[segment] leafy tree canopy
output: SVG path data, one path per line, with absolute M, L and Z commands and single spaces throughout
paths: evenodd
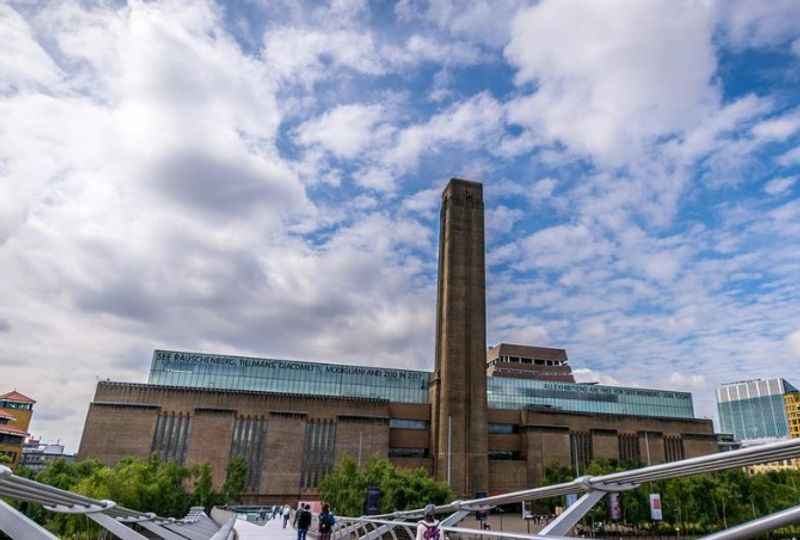
M 357 516 L 362 514 L 368 486 L 374 486 L 381 490 L 380 509 L 382 513 L 422 507 L 429 503 L 442 504 L 451 501 L 455 495 L 445 483 L 436 481 L 429 477 L 422 468 L 412 469 L 398 468 L 385 458 L 374 458 L 360 469 L 351 456 L 345 456 L 330 473 L 325 476 L 320 485 L 321 498 L 330 504 L 333 510 L 340 515 Z

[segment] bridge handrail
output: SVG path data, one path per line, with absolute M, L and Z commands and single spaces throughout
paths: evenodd
M 703 456 L 683 460 L 598 476 L 584 476 L 568 482 L 486 497 L 453 502 L 436 506 L 435 513 L 451 513 L 464 509 L 490 507 L 506 504 L 594 491 L 621 491 L 635 487 L 647 482 L 693 475 L 800 457 L 800 438 Z M 424 514 L 423 508 L 373 516 L 369 518 L 419 518 Z

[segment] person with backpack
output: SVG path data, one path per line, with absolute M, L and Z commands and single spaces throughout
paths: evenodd
M 327 503 L 322 505 L 322 510 L 318 518 L 318 525 L 319 535 L 318 540 L 331 540 L 332 531 L 336 521 L 333 515 L 330 511 L 329 505 Z
M 295 515 L 295 520 L 294 520 L 298 535 L 296 540 L 306 540 L 306 536 L 312 520 L 312 515 L 310 511 L 310 504 L 301 504 L 298 509 Z
M 439 521 L 435 518 L 435 506 L 432 504 L 428 504 L 424 510 L 424 518 L 418 524 L 416 534 L 416 540 L 442 540 Z

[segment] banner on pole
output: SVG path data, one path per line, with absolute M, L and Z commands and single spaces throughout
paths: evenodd
M 610 519 L 614 521 L 618 521 L 622 519 L 622 512 L 619 493 L 609 493 L 609 507 Z
M 650 505 L 651 519 L 655 521 L 660 521 L 663 519 L 662 514 L 662 507 L 661 503 L 660 494 L 656 493 L 651 493 L 649 497 L 650 501 Z

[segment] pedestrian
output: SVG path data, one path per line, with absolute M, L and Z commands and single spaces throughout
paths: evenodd
M 441 540 L 441 535 L 439 526 L 440 524 L 435 515 L 435 506 L 432 504 L 428 504 L 424 510 L 424 518 L 418 523 L 416 535 L 416 540 Z
M 291 508 L 288 504 L 284 506 L 282 515 L 283 519 L 283 529 L 285 529 L 291 516 Z
M 306 536 L 312 520 L 312 516 L 310 510 L 310 505 L 306 504 L 301 504 L 295 515 L 295 525 L 298 533 L 297 540 L 306 540 Z
M 331 540 L 332 531 L 335 524 L 335 518 L 331 512 L 328 503 L 322 505 L 322 509 L 318 519 L 318 525 L 319 535 L 318 540 Z

